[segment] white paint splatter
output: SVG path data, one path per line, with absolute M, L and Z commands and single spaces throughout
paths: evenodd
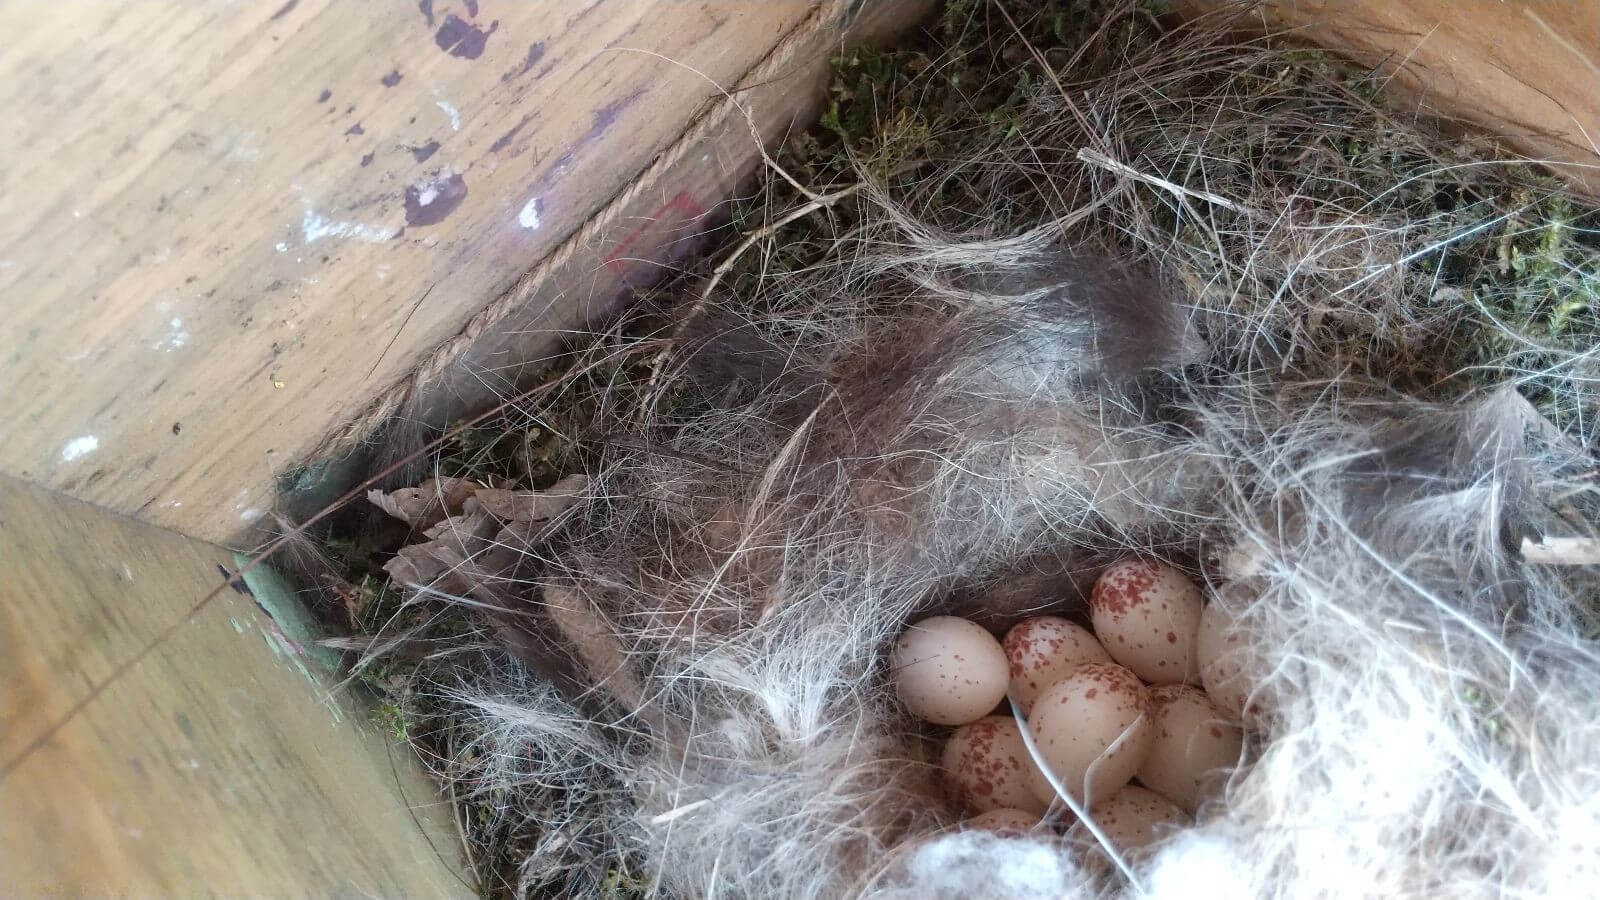
M 259 160 L 262 156 L 262 152 L 257 134 L 252 131 L 234 132 L 226 136 L 227 143 L 226 148 L 227 156 L 232 159 L 245 162 L 251 162 Z
M 419 191 L 417 195 L 417 201 L 419 206 L 424 207 L 429 206 L 438 196 L 439 192 L 437 184 L 433 183 L 427 183 L 419 186 Z
M 541 226 L 540 211 L 542 204 L 541 198 L 533 197 L 525 203 L 518 215 L 518 222 L 524 229 L 536 230 Z
M 8 269 L 13 267 L 17 264 L 12 260 L 0 260 L 0 269 Z
M 240 519 L 245 522 L 252 522 L 260 518 L 263 514 L 263 510 L 253 507 L 243 510 L 240 514 Z
M 99 446 L 98 438 L 90 434 L 72 439 L 64 445 L 60 453 L 61 462 L 74 462 L 97 450 Z
M 168 332 L 164 338 L 153 345 L 153 349 L 166 352 L 171 352 L 185 346 L 191 336 L 184 326 L 181 318 L 173 317 L 169 322 Z
M 393 238 L 398 232 L 394 229 L 361 223 L 329 220 L 307 206 L 301 222 L 303 240 L 307 245 L 327 237 L 348 238 L 374 243 L 379 243 Z
M 451 127 L 453 131 L 459 131 L 461 126 L 461 120 L 459 111 L 450 103 L 445 100 L 437 100 L 436 104 L 449 118 Z
M 288 250 L 289 246 L 286 242 L 279 242 L 275 244 L 275 250 L 280 253 L 284 253 Z

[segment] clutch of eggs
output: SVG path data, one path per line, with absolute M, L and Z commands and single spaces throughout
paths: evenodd
M 1098 578 L 1088 601 L 1092 630 L 1062 617 L 1043 615 L 1020 620 L 999 640 L 980 625 L 958 617 L 936 616 L 911 624 L 893 647 L 891 671 L 897 695 L 909 711 L 930 723 L 956 727 L 945 743 L 941 763 L 947 785 L 970 817 L 965 825 L 1013 835 L 1028 834 L 1062 793 L 1070 795 L 1120 853 L 1133 853 L 1186 822 L 1240 759 L 1250 678 L 1238 657 L 1235 624 L 1216 604 L 1207 605 L 1199 588 L 1181 570 L 1157 561 L 1132 557 L 1110 566 Z M 1078 822 L 1070 836 L 1086 838 L 1086 823 Z

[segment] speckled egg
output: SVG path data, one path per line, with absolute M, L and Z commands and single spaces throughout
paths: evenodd
M 943 725 L 961 725 L 978 720 L 994 710 L 1004 696 L 1009 679 L 1009 668 L 1000 642 L 980 626 L 958 617 L 936 616 L 914 623 L 901 635 L 893 650 L 891 664 L 896 693 L 911 713 L 927 721 Z
M 1210 700 L 1230 721 L 1240 722 L 1246 719 L 1246 708 L 1253 686 L 1246 670 L 1248 662 L 1241 635 L 1235 627 L 1234 617 L 1221 605 L 1213 602 L 1204 608 L 1197 638 L 1196 649 L 1200 680 Z
M 1189 685 L 1159 685 L 1147 689 L 1152 735 L 1150 750 L 1136 776 L 1142 784 L 1192 815 L 1205 797 L 1218 786 L 1225 772 L 1238 763 L 1243 741 L 1242 730 L 1226 721 L 1224 715 L 1201 690 Z
M 1095 634 L 1111 657 L 1150 684 L 1196 682 L 1197 676 L 1195 645 L 1204 601 L 1200 590 L 1184 573 L 1164 563 L 1143 559 L 1126 559 L 1108 568 L 1098 579 L 1090 597 L 1090 611 Z
M 1091 816 L 1114 848 L 1125 857 L 1134 856 L 1172 831 L 1190 824 L 1189 816 L 1182 810 L 1158 794 L 1135 785 L 1128 785 L 1109 797 L 1092 811 Z M 1099 846 L 1085 824 L 1079 821 L 1069 832 L 1069 839 L 1075 843 Z
M 1002 643 L 1010 668 L 1010 695 L 1020 714 L 1027 716 L 1034 701 L 1041 692 L 1063 678 L 1079 665 L 1090 662 L 1112 662 L 1111 658 L 1092 633 L 1067 619 L 1053 616 L 1038 616 L 1022 620 L 1008 631 Z
M 1145 689 L 1136 676 L 1126 668 L 1112 663 L 1090 663 L 1082 665 L 1038 696 L 1027 724 L 1041 759 L 1077 801 L 1093 804 L 1105 799 L 1128 782 L 1143 762 L 1151 742 Z M 1043 781 L 1036 785 L 1044 802 L 1053 799 L 1053 789 Z
M 946 782 L 966 810 L 976 813 L 1008 807 L 1034 812 L 1036 816 L 1044 814 L 1047 805 L 1037 798 L 1033 784 L 1041 777 L 1024 744 L 1019 725 L 1013 717 L 999 715 L 986 717 L 958 728 L 945 743 L 941 760 Z
M 963 828 L 987 830 L 1004 837 L 1021 837 L 1027 835 L 1038 827 L 1041 819 L 1039 815 L 1019 809 L 1000 808 L 990 810 L 966 820 L 962 824 Z

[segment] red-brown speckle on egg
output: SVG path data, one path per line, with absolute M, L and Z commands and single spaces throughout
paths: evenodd
M 978 815 L 962 823 L 963 828 L 989 830 L 1002 837 L 1023 837 L 1039 827 L 1041 817 L 1029 811 L 1009 808 L 997 808 Z
M 1007 807 L 1034 813 L 1035 822 L 1044 812 L 1047 805 L 1038 799 L 1034 783 L 1041 778 L 1024 743 L 1018 723 L 1012 716 L 990 716 L 958 728 L 944 745 L 941 762 L 946 781 L 959 802 L 970 812 L 979 813 Z
M 1081 666 L 1039 696 L 1027 725 L 1043 760 L 1068 792 L 1081 802 L 1097 803 L 1127 783 L 1143 761 L 1151 739 L 1148 720 L 1144 715 L 1146 703 L 1145 689 L 1136 676 L 1126 668 L 1112 663 L 1089 663 Z M 1040 800 L 1051 800 L 1055 791 L 1045 781 L 1034 786 L 1042 792 Z
M 1228 609 L 1216 603 L 1205 606 L 1196 643 L 1196 654 L 1200 681 L 1210 699 L 1228 720 L 1235 722 L 1250 721 L 1261 712 L 1256 707 L 1246 708 L 1255 686 L 1253 674 L 1256 668 L 1248 649 L 1241 641 L 1234 618 Z
M 1161 796 L 1135 785 L 1129 785 L 1116 792 L 1092 812 L 1091 817 L 1120 855 L 1137 858 L 1141 852 L 1174 830 L 1191 824 L 1188 815 Z M 1095 842 L 1081 821 L 1069 833 L 1069 840 L 1084 846 L 1093 846 Z M 1097 853 L 1098 860 L 1103 864 L 1106 860 Z
M 1148 689 L 1149 713 L 1154 733 L 1150 749 L 1138 772 L 1140 783 L 1192 814 L 1204 799 L 1220 786 L 1226 771 L 1238 763 L 1242 746 L 1242 733 L 1238 728 L 1223 722 L 1225 714 L 1214 705 L 1203 691 L 1190 685 L 1160 685 Z
M 1066 619 L 1053 616 L 1040 616 L 1024 619 L 1007 632 L 1003 644 L 1010 670 L 1010 694 L 1020 713 L 1026 717 L 1040 693 L 1068 674 L 1079 665 L 1090 662 L 1111 662 L 1111 657 L 1088 630 Z
M 977 720 L 995 709 L 1005 695 L 1009 680 L 1009 668 L 1001 644 L 982 627 L 964 619 L 938 615 L 912 624 L 896 643 L 891 658 L 892 675 L 899 698 L 912 713 L 934 724 L 959 725 Z
M 1130 558 L 1108 568 L 1097 581 L 1090 597 L 1090 611 L 1096 635 L 1111 657 L 1149 683 L 1196 682 L 1197 676 L 1195 645 L 1203 603 L 1200 590 L 1183 572 L 1158 561 Z

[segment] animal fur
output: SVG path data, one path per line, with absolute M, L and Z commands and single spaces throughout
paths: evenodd
M 623 859 L 642 860 L 653 888 L 669 896 L 962 896 L 976 882 L 1016 896 L 1104 896 L 1131 888 L 1067 847 L 1006 842 L 960 831 L 933 769 L 929 735 L 899 709 L 885 683 L 884 650 L 908 620 L 931 612 L 983 610 L 996 629 L 1048 601 L 1073 611 L 1086 576 L 1122 552 L 1145 552 L 1191 566 L 1237 614 L 1256 677 L 1250 758 L 1197 824 L 1133 863 L 1141 890 L 1190 898 L 1203 875 L 1219 896 L 1553 896 L 1600 873 L 1600 703 L 1591 689 L 1600 670 L 1583 615 L 1596 584 L 1588 573 L 1527 566 L 1514 551 L 1520 535 L 1572 532 L 1560 506 L 1588 493 L 1585 453 L 1551 437 L 1529 405 L 1509 388 L 1444 406 L 1399 399 L 1353 381 L 1311 384 L 1215 374 L 1200 378 L 1181 298 L 1155 280 L 1084 278 L 1083 272 L 1119 270 L 1026 234 L 1005 249 L 1015 271 L 962 271 L 937 257 L 967 258 L 961 247 L 922 248 L 910 273 L 887 267 L 873 277 L 916 284 L 890 316 L 817 301 L 810 326 L 835 338 L 812 349 L 779 340 L 797 321 L 748 319 L 728 328 L 749 365 L 736 375 L 708 364 L 682 376 L 696 393 L 730 401 L 682 409 L 652 424 L 642 445 L 613 452 L 558 533 L 522 547 L 540 574 L 530 610 L 555 623 L 559 639 L 518 655 L 532 661 L 565 643 L 592 688 L 570 691 L 483 676 L 453 688 L 482 718 L 482 756 L 500 761 L 558 760 L 563 817 L 540 823 L 550 839 L 527 858 L 530 874 L 567 866 L 576 886 Z M 513 790 L 553 778 L 537 765 L 487 779 Z M 716 361 L 718 334 L 705 333 L 696 358 Z
M 970 195 L 998 198 L 994 221 L 958 234 L 868 191 L 825 264 L 778 274 L 761 298 L 719 294 L 685 327 L 659 390 L 634 406 L 607 405 L 607 430 L 633 422 L 626 439 L 603 442 L 582 500 L 539 529 L 473 531 L 436 578 L 472 576 L 470 602 L 490 624 L 425 685 L 463 710 L 465 739 L 439 769 L 524 835 L 520 889 L 611 897 L 621 876 L 653 895 L 688 897 L 1580 897 L 1600 878 L 1600 684 L 1594 568 L 1529 564 L 1518 548 L 1543 536 L 1595 538 L 1594 460 L 1581 427 L 1550 425 L 1521 397 L 1514 373 L 1496 387 L 1424 394 L 1398 377 L 1408 361 L 1438 359 L 1455 323 L 1430 286 L 1410 282 L 1404 263 L 1441 238 L 1374 197 L 1328 195 L 1330 179 L 1295 183 L 1300 158 L 1366 100 L 1303 92 L 1264 44 L 1225 49 L 1179 33 L 1072 84 L 1075 116 L 1045 95 L 1026 114 L 1027 142 L 964 174 Z M 1194 825 L 1128 862 L 1132 879 L 1089 861 L 1083 847 L 963 832 L 935 772 L 938 736 L 900 710 L 886 681 L 885 650 L 909 620 L 939 611 L 970 615 L 995 629 L 1043 607 L 1080 615 L 1083 590 L 1101 565 L 1126 553 L 1152 554 L 1187 569 L 1234 613 L 1255 680 L 1246 760 Z M 1138 190 L 1056 154 L 1087 145 L 1235 196 L 1237 210 L 1195 214 L 1196 199 L 1131 200 Z M 1107 251 L 1035 206 L 1028 224 L 1004 198 L 1028 189 L 1102 207 L 1106 228 L 1149 252 Z M 1561 396 L 1591 414 L 1592 352 L 1585 347 L 1544 370 L 1575 374 Z M 1173 222 L 1204 230 L 1215 257 L 1171 274 Z M 1219 105 L 1273 84 L 1252 111 Z M 1404 153 L 1423 140 L 1383 124 Z

